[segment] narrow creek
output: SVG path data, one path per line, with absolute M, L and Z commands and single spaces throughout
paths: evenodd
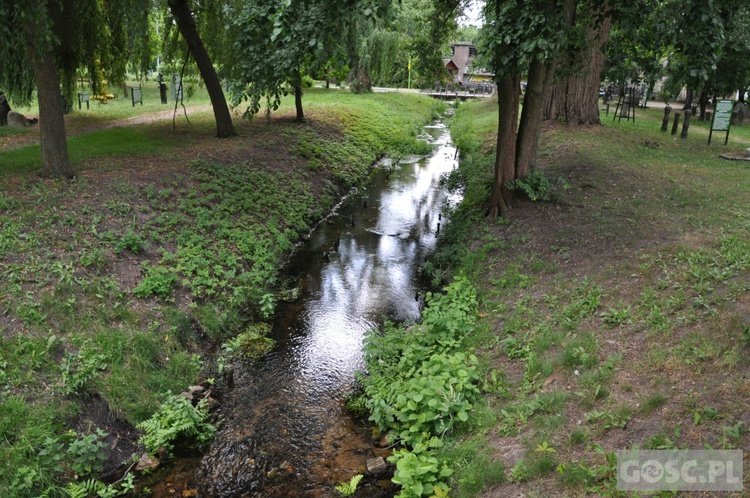
M 459 200 L 446 194 L 438 185 L 440 176 L 455 168 L 455 149 L 442 121 L 425 127 L 421 138 L 435 145 L 430 156 L 402 159 L 397 166 L 383 160 L 367 188 L 351 194 L 294 254 L 286 274 L 301 289 L 297 301 L 279 304 L 271 337 L 276 341 L 274 349 L 259 360 L 234 365 L 234 387 L 222 398 L 216 440 L 199 462 L 182 462 L 154 494 L 162 496 L 241 497 L 340 497 L 333 485 L 363 472 L 367 459 L 384 455 L 385 450 L 374 447 L 370 430 L 355 421 L 344 407 L 346 396 L 355 388 L 355 372 L 363 367 L 362 340 L 367 331 L 378 326 L 383 320 L 404 321 L 418 319 L 423 302 L 417 269 L 434 249 L 439 228 L 446 221 L 442 214 L 445 203 Z M 391 497 L 396 490 L 388 475 L 363 481 L 356 496 Z

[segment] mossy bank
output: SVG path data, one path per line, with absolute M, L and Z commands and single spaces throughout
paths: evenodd
M 288 102 L 271 119 L 237 123 L 239 137 L 227 140 L 214 139 L 210 110 L 197 108 L 190 110 L 190 123 L 148 119 L 137 125 L 93 119 L 81 111 L 67 117 L 69 128 L 78 131 L 68 139 L 77 175 L 73 181 L 40 180 L 34 175 L 40 150 L 27 130 L 19 134 L 24 145 L 0 152 L 0 335 L 0 373 L 1 495 L 6 496 L 64 496 L 100 488 L 89 480 L 104 473 L 114 482 L 143 449 L 134 426 L 150 418 L 165 403 L 163 410 L 180 412 L 183 403 L 169 396 L 200 382 L 214 390 L 231 355 L 263 350 L 263 323 L 286 293 L 279 276 L 290 250 L 332 207 L 341 196 L 365 182 L 376 159 L 386 154 L 405 155 L 425 147 L 414 139 L 420 127 L 440 111 L 436 103 L 416 94 L 374 94 L 358 96 L 339 91 L 309 90 L 305 98 L 307 123 L 295 123 Z M 202 419 L 187 428 L 200 431 L 198 441 L 206 438 Z M 13 132 L 3 132 L 3 143 L 13 145 Z M 129 480 L 116 483 L 116 492 L 129 489 Z

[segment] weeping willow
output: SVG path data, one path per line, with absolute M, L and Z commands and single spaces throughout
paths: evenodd
M 68 107 L 72 106 L 77 85 L 77 79 L 88 80 L 91 89 L 96 95 L 108 93 L 108 85 L 118 84 L 124 80 L 128 61 L 136 50 L 143 52 L 150 42 L 146 32 L 150 10 L 150 4 L 141 0 L 121 0 L 115 1 L 93 0 L 55 0 L 48 3 L 54 35 L 58 42 L 55 48 L 55 55 L 57 66 L 61 74 L 62 92 Z
M 370 78 L 375 86 L 406 86 L 406 63 L 407 55 L 400 33 L 380 28 L 375 28 L 369 34 L 365 44 Z

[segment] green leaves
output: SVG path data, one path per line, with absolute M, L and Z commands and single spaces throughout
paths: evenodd
M 159 200 L 153 201 L 158 209 L 164 209 L 164 213 L 153 218 L 151 229 L 174 241 L 176 248 L 171 252 L 164 251 L 160 263 L 146 266 L 144 279 L 132 290 L 139 297 L 146 297 L 152 294 L 165 299 L 169 299 L 172 290 L 179 282 L 190 290 L 196 301 L 223 298 L 232 305 L 241 305 L 253 298 L 270 317 L 274 305 L 267 296 L 262 302 L 263 291 L 273 284 L 283 254 L 292 248 L 298 234 L 306 230 L 312 213 L 313 199 L 309 187 L 298 178 L 282 174 L 255 170 L 245 165 L 228 166 L 198 162 L 192 165 L 193 188 L 171 206 Z M 263 213 L 264 223 L 259 222 L 258 213 Z
M 226 69 L 230 76 L 232 101 L 237 105 L 243 101 L 249 102 L 245 116 L 249 118 L 261 111 L 262 100 L 266 98 L 266 109 L 268 113 L 278 107 L 282 95 L 286 94 L 288 86 L 295 86 L 299 84 L 301 70 L 310 66 L 326 46 L 335 44 L 334 36 L 341 21 L 341 11 L 324 2 L 309 0 L 283 0 L 280 4 L 275 0 L 263 0 L 251 2 L 243 2 L 233 11 L 230 17 L 233 21 L 230 30 L 236 33 L 234 44 L 237 51 L 243 55 L 231 57 Z
M 402 491 L 398 497 L 403 498 L 408 498 L 426 496 L 432 496 L 436 490 L 447 491 L 449 487 L 441 479 L 449 477 L 454 472 L 448 467 L 446 462 L 441 462 L 434 456 L 425 453 L 419 454 L 403 449 L 395 451 L 388 459 L 391 463 L 396 463 L 397 470 L 393 482 L 401 485 Z
M 533 57 L 545 59 L 553 56 L 561 47 L 567 31 L 567 25 L 563 10 L 556 2 L 521 2 L 514 0 L 497 0 L 486 4 L 484 13 L 487 21 L 482 29 L 479 46 L 480 64 L 492 70 L 498 76 L 523 72 Z
M 163 448 L 170 452 L 174 449 L 174 441 L 179 437 L 186 437 L 200 445 L 210 441 L 214 436 L 215 428 L 206 421 L 209 415 L 203 399 L 196 408 L 184 397 L 174 395 L 170 393 L 165 401 L 151 418 L 138 424 L 136 428 L 145 431 L 139 442 L 144 445 L 150 454 L 157 454 Z
M 428 307 L 423 311 L 422 324 L 404 330 L 387 324 L 384 334 L 370 333 L 365 340 L 365 357 L 370 375 L 359 379 L 364 387 L 371 421 L 375 422 L 381 430 L 395 436 L 411 449 L 398 450 L 389 460 L 397 464 L 397 471 L 393 481 L 402 485 L 401 498 L 429 496 L 449 489 L 442 480 L 453 473 L 446 463 L 439 461 L 434 455 L 435 449 L 442 446 L 441 437 L 452 430 L 457 423 L 467 422 L 474 402 L 479 396 L 477 362 L 476 357 L 463 351 L 463 338 L 472 332 L 477 319 L 477 306 L 475 289 L 465 278 L 459 278 L 446 288 L 444 294 L 427 296 Z

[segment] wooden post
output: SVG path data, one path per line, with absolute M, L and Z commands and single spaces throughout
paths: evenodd
M 679 123 L 680 118 L 680 114 L 679 112 L 675 112 L 674 117 L 672 129 L 671 131 L 671 135 L 676 135 Z
M 667 105 L 664 110 L 665 111 L 662 124 L 661 130 L 662 132 L 666 132 L 668 128 L 669 120 L 669 116 L 672 108 L 668 105 Z
M 681 133 L 680 138 L 684 138 L 683 139 L 688 137 L 689 123 L 691 115 L 691 111 L 687 110 L 686 112 L 685 110 L 685 118 L 683 122 L 683 125 Z

